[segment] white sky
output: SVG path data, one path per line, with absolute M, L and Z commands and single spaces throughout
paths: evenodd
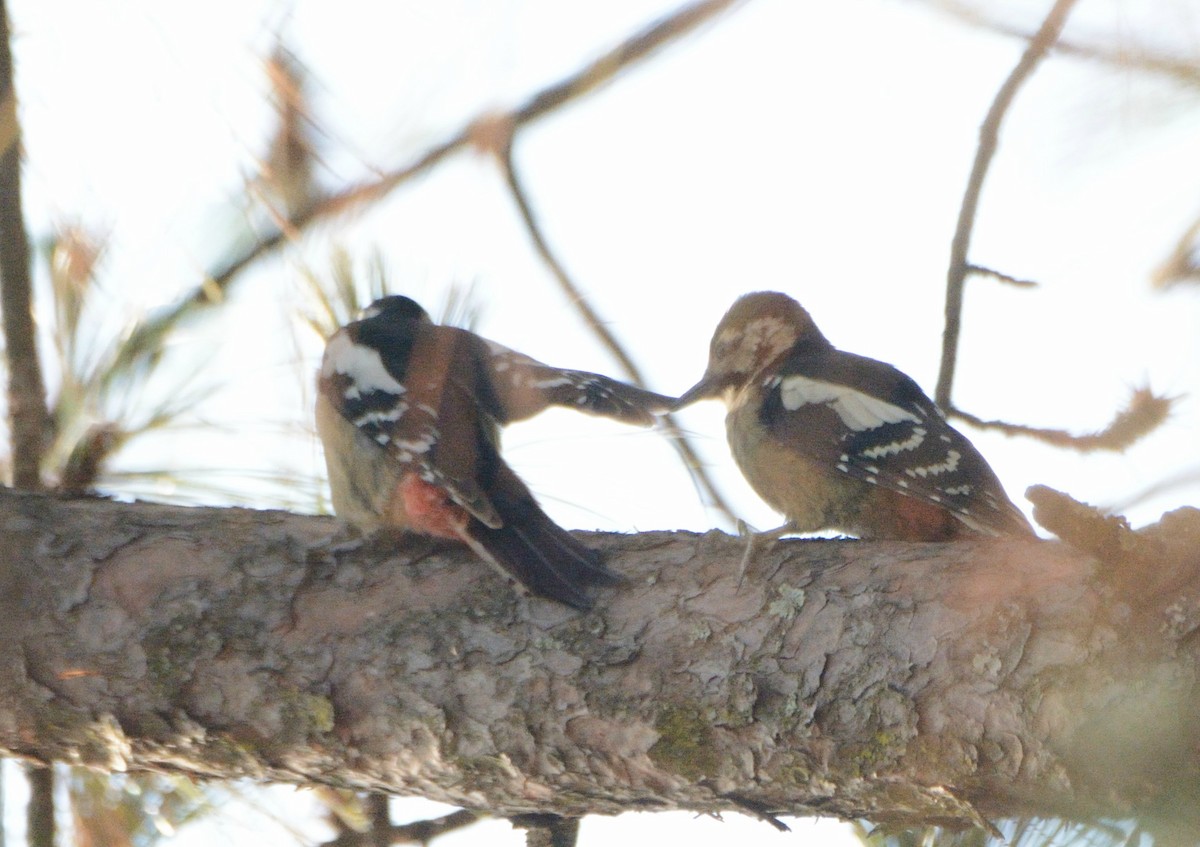
M 931 392 L 936 378 L 949 244 L 981 117 L 1024 45 L 963 26 L 915 2 L 752 0 L 744 8 L 517 137 L 517 162 L 550 240 L 593 304 L 644 367 L 654 389 L 677 394 L 700 377 L 714 324 L 739 294 L 767 287 L 787 291 L 806 305 L 835 345 L 895 363 Z M 79 220 L 111 236 L 102 271 L 103 296 L 117 307 L 144 310 L 169 302 L 199 281 L 245 218 L 239 196 L 272 127 L 261 63 L 279 31 L 310 68 L 331 186 L 404 163 L 484 109 L 509 105 L 577 67 L 674 4 L 641 0 L 578 5 L 536 0 L 418 2 L 226 0 L 201 4 L 10 0 L 26 151 L 26 208 L 34 238 L 45 237 L 57 222 Z M 965 428 L 1021 505 L 1026 485 L 1043 482 L 1094 504 L 1117 504 L 1164 478 L 1200 465 L 1200 294 L 1192 287 L 1152 293 L 1149 272 L 1200 210 L 1200 96 L 1129 72 L 1063 58 L 1046 64 L 1018 96 L 985 188 L 971 259 L 1043 283 L 1032 293 L 973 280 L 968 291 L 955 401 L 976 414 L 1084 432 L 1100 428 L 1139 384 L 1184 397 L 1168 425 L 1123 455 L 1080 455 Z M 264 471 L 314 475 L 321 457 L 309 434 L 308 384 L 320 349 L 314 339 L 291 340 L 302 264 L 326 274 L 331 242 L 362 258 L 378 249 L 395 288 L 437 309 L 449 284 L 472 282 L 485 309 L 481 333 L 549 362 L 618 374 L 538 263 L 490 161 L 464 153 L 370 212 L 318 227 L 299 248 L 262 263 L 241 282 L 232 310 L 179 336 L 180 360 L 206 363 L 201 378 L 222 388 L 199 416 L 223 429 L 151 439 L 122 455 L 126 469 L 164 464 L 227 468 L 226 482 L 253 493 Z M 564 526 L 628 531 L 720 526 L 661 437 L 562 412 L 511 429 L 506 454 Z M 1194 58 L 1200 50 L 1200 17 L 1183 1 L 1080 3 L 1068 37 L 1164 44 Z M 724 489 L 751 524 L 766 528 L 780 522 L 744 484 L 726 451 L 720 406 L 705 403 L 682 418 Z M 581 843 L 654 843 L 658 822 L 587 821 Z M 1135 525 L 1200 498 L 1198 485 L 1174 489 L 1128 510 Z M 728 839 L 739 824 L 674 820 L 673 837 Z M 1009 19 L 1032 30 L 1048 2 L 1002 3 Z M 799 843 L 749 821 L 763 843 Z

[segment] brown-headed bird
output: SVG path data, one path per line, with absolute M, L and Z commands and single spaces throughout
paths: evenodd
M 799 302 L 780 292 L 757 292 L 739 298 L 718 324 L 711 342 L 707 370 L 699 382 L 676 401 L 676 409 L 705 398 L 722 398 L 727 406 L 726 431 L 734 458 L 756 493 L 788 519 L 787 531 L 810 532 L 832 529 L 867 539 L 946 540 L 968 534 L 1033 536 L 1029 522 L 1006 495 L 995 474 L 972 444 L 948 423 L 940 410 L 913 380 L 889 364 L 839 350 L 828 341 Z
M 404 296 L 388 296 L 376 301 L 328 340 L 319 375 L 316 422 L 324 448 L 335 514 L 366 534 L 387 527 L 460 541 L 533 593 L 582 609 L 590 608 L 589 586 L 620 581 L 601 561 L 600 556 L 553 522 L 499 453 L 499 427 L 557 405 L 646 426 L 671 403 L 668 398 L 592 373 L 551 367 L 460 328 L 434 324 L 419 304 Z

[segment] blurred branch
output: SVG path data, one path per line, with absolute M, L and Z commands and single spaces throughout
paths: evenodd
M 1200 63 L 1195 59 L 1176 58 L 1136 47 L 1086 44 L 1060 39 L 1054 46 L 1055 52 L 1076 57 L 1139 70 L 1168 77 L 1177 82 L 1194 87 L 1200 87 Z M 967 23 L 1004 36 L 1031 41 L 1037 36 L 1021 28 L 986 14 L 983 6 L 974 6 L 949 0 L 936 0 L 931 4 L 942 11 Z
M 1098 450 L 1123 451 L 1163 423 L 1169 415 L 1174 399 L 1155 395 L 1147 388 L 1135 389 L 1126 408 L 1118 412 L 1104 429 L 1090 434 L 1074 435 L 1062 429 L 1041 428 L 995 420 L 984 420 L 955 407 L 950 407 L 948 414 L 959 418 L 979 428 L 998 430 L 1008 435 L 1021 435 L 1031 437 L 1052 445 L 1087 452 Z
M 45 390 L 36 344 L 36 325 L 33 317 L 30 249 L 22 212 L 21 169 L 21 149 L 7 11 L 5 0 L 0 0 L 0 154 L 0 303 L 9 373 L 8 404 L 11 421 L 13 484 L 22 488 L 38 488 L 41 484 L 40 467 L 48 421 Z
M 500 119 L 489 124 L 478 124 L 486 130 L 476 132 L 477 143 L 486 145 L 494 155 L 503 170 L 507 185 L 538 254 L 549 269 L 565 295 L 600 342 L 614 357 L 629 380 L 639 387 L 647 388 L 644 376 L 639 367 L 579 289 L 549 246 L 514 166 L 512 136 L 513 122 Z M 670 414 L 661 417 L 663 430 L 695 482 L 716 509 L 723 513 L 732 523 L 736 523 L 737 517 L 707 472 L 686 434 Z
M 266 70 L 271 90 L 271 102 L 275 110 L 276 126 L 262 170 L 260 180 L 285 215 L 307 206 L 314 196 L 313 181 L 313 167 L 315 158 L 314 127 L 307 92 L 307 78 L 304 66 L 283 44 L 279 44 L 266 62 Z
M 390 824 L 384 833 L 388 840 L 380 843 L 393 844 L 418 844 L 425 845 L 439 836 L 468 826 L 480 820 L 480 813 L 463 809 L 437 818 L 400 825 Z M 376 847 L 377 831 L 359 832 L 345 830 L 334 839 L 325 843 L 320 847 Z
M 370 847 L 389 847 L 392 843 L 391 832 L 390 805 L 388 795 L 381 793 L 371 793 L 364 799 L 369 821 L 369 827 L 367 833 Z
M 1183 487 L 1200 484 L 1200 464 L 1181 470 L 1152 484 L 1116 503 L 1110 504 L 1106 507 L 1110 512 L 1122 513 L 1142 504 L 1153 498 Z
M 41 765 L 29 764 L 25 768 L 30 793 L 26 813 L 28 847 L 55 847 L 54 773 L 52 765 Z
M 145 358 L 145 351 L 156 349 L 153 340 L 164 335 L 187 316 L 220 300 L 234 280 L 251 264 L 293 239 L 313 224 L 383 198 L 399 186 L 424 173 L 448 156 L 472 144 L 475 121 L 474 119 L 457 132 L 429 149 L 407 165 L 384 174 L 378 178 L 326 194 L 290 214 L 271 231 L 216 269 L 190 293 L 134 328 L 119 353 L 117 364 L 126 368 L 135 366 Z M 510 114 L 516 127 L 530 123 L 566 104 L 598 89 L 615 78 L 623 71 L 667 44 L 678 39 L 741 0 L 703 0 L 681 8 L 637 33 L 577 72 L 539 91 Z
M 1107 565 L 1118 562 L 1138 547 L 1138 537 L 1123 516 L 1106 514 L 1101 510 L 1047 486 L 1035 485 L 1026 489 L 1025 496 L 1034 506 L 1034 517 L 1038 524 L 1048 529 L 1070 546 L 1094 556 Z
M 564 817 L 552 814 L 530 814 L 511 818 L 513 825 L 526 830 L 526 847 L 575 847 L 578 837 L 580 819 L 576 817 Z
M 478 821 L 481 816 L 478 812 L 463 809 L 434 819 L 419 821 L 402 825 L 392 825 L 393 838 L 392 844 L 416 843 L 424 845 L 441 835 L 466 827 Z
M 590 93 L 610 81 L 624 68 L 647 57 L 661 47 L 691 32 L 699 26 L 742 0 L 702 0 L 682 7 L 651 24 L 575 74 L 541 91 L 513 114 L 519 126 L 584 94 Z
M 1035 69 L 1056 41 L 1076 0 L 1057 0 L 1015 67 L 998 91 L 980 128 L 980 139 L 962 203 L 952 243 L 947 279 L 943 349 L 935 400 L 944 409 L 949 409 L 960 333 L 964 286 L 970 265 L 968 258 L 971 237 L 985 177 L 997 149 L 1000 126 L 1018 90 Z
M 1200 285 L 1200 216 L 1182 233 L 1168 256 L 1153 272 L 1151 276 L 1152 285 L 1156 288 L 1163 289 L 1186 282 Z
M 989 277 L 1009 285 L 1020 288 L 1033 288 L 1039 285 L 1036 281 L 1021 279 L 988 267 L 972 264 L 968 264 L 966 270 L 970 274 Z

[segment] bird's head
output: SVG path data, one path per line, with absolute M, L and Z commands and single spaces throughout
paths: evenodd
M 430 316 L 421 306 L 409 297 L 398 295 L 389 295 L 376 300 L 360 312 L 358 320 L 362 321 L 380 318 L 386 321 L 403 321 L 408 320 L 420 322 L 431 322 Z
M 802 340 L 810 340 L 820 344 L 828 343 L 805 309 L 788 295 L 777 292 L 755 292 L 740 297 L 720 321 L 712 337 L 707 368 L 700 381 L 678 398 L 673 408 L 678 409 L 702 399 L 722 397 L 726 399 Z

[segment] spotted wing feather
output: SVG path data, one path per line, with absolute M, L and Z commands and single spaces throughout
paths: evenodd
M 401 465 L 411 468 L 421 478 L 446 490 L 452 499 L 489 527 L 499 527 L 502 522 L 493 504 L 477 481 L 479 435 L 471 429 L 477 424 L 477 415 L 471 404 L 470 394 L 444 374 L 416 375 L 416 362 L 433 362 L 440 368 L 454 369 L 453 350 L 447 360 L 422 353 L 430 341 L 419 336 L 433 336 L 437 328 L 426 325 L 372 321 L 352 324 L 340 331 L 328 343 L 319 386 L 336 410 Z
M 947 422 L 941 412 L 912 379 L 886 363 L 829 348 L 792 354 L 768 380 L 766 399 L 762 407 L 762 422 L 773 437 L 807 453 L 813 460 L 840 473 L 936 505 L 979 532 L 1030 534 L 1026 519 L 1007 498 L 997 477 L 973 445 Z
M 552 405 L 559 406 L 636 425 L 650 426 L 655 422 L 655 412 L 663 412 L 670 408 L 674 399 L 596 373 L 552 367 L 498 344 L 480 339 L 485 346 L 479 351 L 486 370 L 490 373 L 497 403 L 495 412 L 502 423 L 526 419 Z

